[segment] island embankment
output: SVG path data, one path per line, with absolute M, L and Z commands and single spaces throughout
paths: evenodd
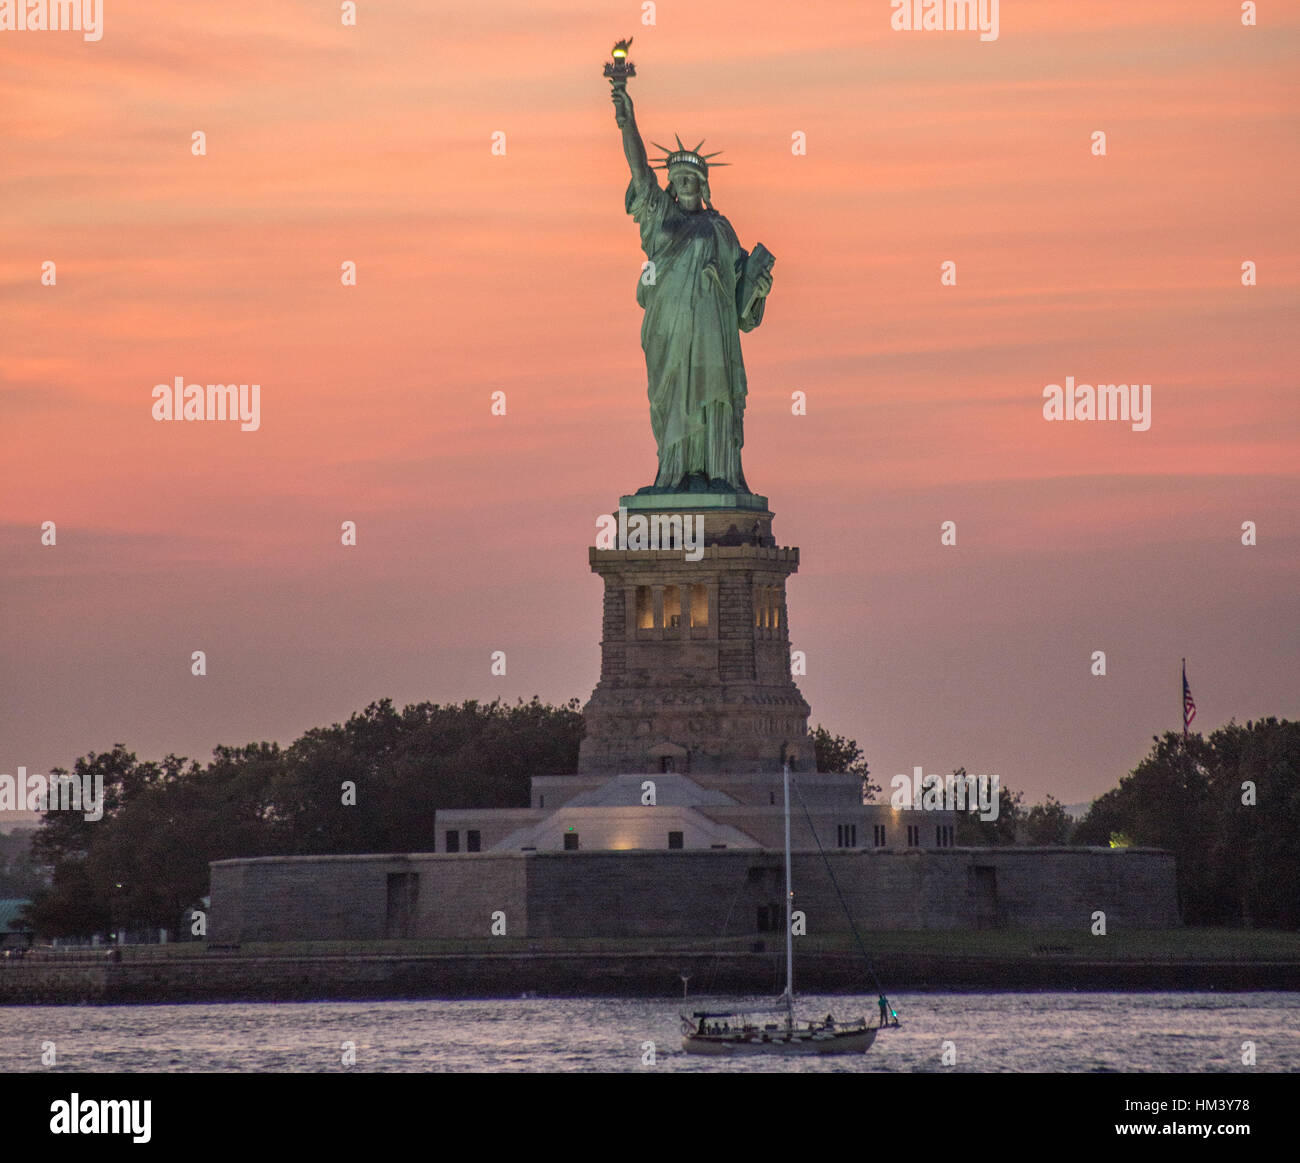
M 220 948 L 198 944 L 67 950 L 38 949 L 0 962 L 0 1004 L 92 1004 L 574 996 L 682 997 L 684 983 L 689 996 L 780 993 L 784 955 L 771 941 L 672 947 L 630 940 L 535 941 L 503 938 L 478 942 L 301 943 Z M 871 993 L 880 986 L 892 992 L 934 990 L 1300 990 L 1300 934 L 1233 930 L 1172 930 L 1097 937 L 1075 933 L 1002 931 L 874 934 L 869 964 L 846 940 L 805 941 L 797 945 L 796 978 L 800 992 Z

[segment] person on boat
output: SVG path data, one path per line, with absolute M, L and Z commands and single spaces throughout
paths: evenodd
M 707 1020 L 702 1016 L 699 1023 L 698 1034 L 704 1036 L 707 1032 Z
M 835 1024 L 832 1013 L 828 1013 L 825 1020 L 825 1027 L 829 1030 L 834 1030 Z
M 879 997 L 879 1012 L 880 1016 L 879 1023 L 881 1029 L 889 1024 L 890 1007 L 886 997 L 883 993 Z

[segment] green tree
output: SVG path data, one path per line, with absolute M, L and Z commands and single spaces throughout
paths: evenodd
M 535 698 L 527 703 L 414 704 L 398 712 L 389 700 L 377 701 L 342 724 L 310 730 L 285 750 L 271 742 L 217 747 L 207 767 L 171 755 L 160 762 L 142 762 L 123 746 L 77 760 L 73 772 L 103 777 L 106 812 L 98 822 L 72 812 L 47 812 L 32 842 L 32 859 L 51 875 L 50 887 L 33 898 L 26 915 L 41 936 L 86 935 L 121 928 L 175 928 L 184 909 L 208 892 L 210 861 L 233 857 L 296 854 L 426 851 L 434 849 L 434 813 L 446 807 L 527 807 L 531 776 L 575 771 L 583 726 L 577 699 L 557 708 Z
M 577 699 L 557 708 L 535 698 L 529 702 L 449 705 L 417 704 L 398 712 L 388 699 L 373 704 L 341 725 L 310 730 L 287 750 L 284 771 L 272 787 L 279 848 L 298 854 L 420 851 L 432 849 L 434 813 L 442 809 L 527 807 L 531 776 L 574 772 L 583 726 Z M 343 783 L 355 785 L 355 803 L 344 803 Z
M 6 834 L 0 833 L 0 899 L 30 899 L 37 893 L 49 888 L 49 874 L 32 859 L 31 842 L 35 832 L 34 828 L 17 828 Z
M 1180 910 L 1186 923 L 1206 923 L 1220 911 L 1208 899 L 1205 858 L 1214 831 L 1208 809 L 1210 790 L 1210 749 L 1198 734 L 1185 739 L 1180 733 L 1168 732 L 1163 738 L 1155 737 L 1152 751 L 1114 790 L 1097 799 L 1077 828 L 1077 842 L 1108 847 L 1113 835 L 1126 835 L 1134 845 L 1166 849 L 1174 853 L 1178 866 L 1178 894 Z
M 32 860 L 50 869 L 52 881 L 49 890 L 37 893 L 23 914 L 26 922 L 41 936 L 86 935 L 109 930 L 113 926 L 112 879 L 96 861 L 104 852 L 103 844 L 126 803 L 163 776 L 159 765 L 141 762 L 119 742 L 111 751 L 98 754 L 92 752 L 76 761 L 71 774 L 102 782 L 103 812 L 101 820 L 86 820 L 86 812 L 46 811 L 32 843 Z M 70 774 L 63 768 L 53 768 L 50 778 Z
M 1232 722 L 1210 735 L 1212 781 L 1209 800 L 1214 824 L 1206 854 L 1208 899 L 1219 908 L 1223 919 L 1243 924 L 1300 929 L 1300 779 L 1300 723 L 1269 718 L 1240 725 Z
M 851 774 L 859 778 L 861 786 L 861 798 L 863 803 L 870 803 L 882 790 L 880 786 L 871 782 L 868 764 L 857 742 L 842 736 L 832 736 L 828 730 L 819 724 L 813 732 L 816 766 L 818 772 Z
M 78 935 L 82 937 L 111 930 L 111 917 L 107 895 L 91 880 L 83 859 L 66 859 L 53 867 L 52 886 L 47 890 L 38 892 L 22 913 L 23 925 L 40 936 Z
M 1271 718 L 1239 725 L 1233 722 L 1205 737 L 1171 732 L 1153 739 L 1152 751 L 1115 788 L 1098 799 L 1076 829 L 1074 843 L 1106 845 L 1114 834 L 1126 836 L 1136 845 L 1164 848 L 1176 856 L 1179 901 L 1184 921 L 1190 924 L 1243 923 L 1292 928 L 1300 927 L 1300 849 L 1294 838 L 1300 834 L 1300 724 Z
M 1062 846 L 1068 844 L 1073 825 L 1063 805 L 1049 793 L 1044 803 L 1034 805 L 1024 813 L 1023 834 L 1027 844 L 1035 846 Z
M 1019 825 L 1023 817 L 1023 793 L 1013 791 L 999 781 L 995 802 L 997 807 L 997 817 L 985 820 L 978 811 L 958 811 L 955 838 L 958 846 L 982 847 L 987 846 L 1010 846 L 1016 844 Z M 964 766 L 954 770 L 953 775 L 970 779 Z

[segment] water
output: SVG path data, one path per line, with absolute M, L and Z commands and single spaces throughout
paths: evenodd
M 55 1072 L 408 1072 L 453 1071 L 891 1072 L 955 1070 L 981 1072 L 1242 1072 L 1242 1042 L 1255 1042 L 1256 1071 L 1300 1072 L 1300 993 L 927 993 L 890 995 L 902 1027 L 882 1032 L 872 1050 L 862 1056 L 800 1059 L 751 1057 L 722 1060 L 685 1055 L 680 1046 L 679 1000 L 560 999 L 113 1006 L 0 1007 L 0 1070 L 13 1073 L 51 1070 L 41 1062 L 42 1042 L 55 1043 Z M 802 997 L 800 1016 L 874 1017 L 875 997 Z M 356 1043 L 356 1066 L 342 1065 L 343 1042 Z M 953 1043 L 955 1068 L 942 1063 L 943 1042 Z M 648 1042 L 654 1042 L 654 1065 L 646 1064 Z

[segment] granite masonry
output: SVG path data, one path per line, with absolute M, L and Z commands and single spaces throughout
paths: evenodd
M 553 852 L 266 858 L 214 862 L 210 940 L 221 945 L 273 941 L 487 938 L 496 930 L 509 937 L 709 938 L 770 933 L 779 941 L 783 916 L 781 857 L 778 851 Z M 1094 911 L 1103 910 L 1112 929 L 1177 927 L 1173 856 L 1153 849 L 1014 849 L 859 850 L 828 852 L 827 859 L 859 929 L 909 930 L 999 927 L 1088 931 Z M 823 859 L 816 852 L 799 852 L 793 857 L 797 909 L 805 911 L 809 934 L 849 931 Z

